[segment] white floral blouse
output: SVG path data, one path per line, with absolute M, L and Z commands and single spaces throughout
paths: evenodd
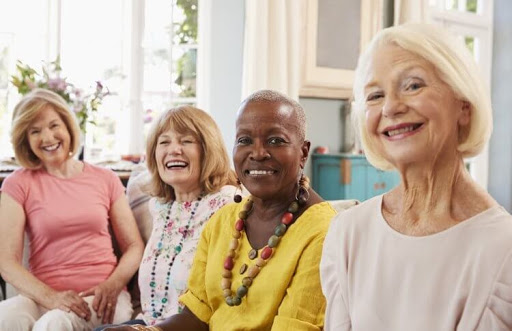
M 234 186 L 226 185 L 219 192 L 206 195 L 199 200 L 188 202 L 171 202 L 162 204 L 156 198 L 152 198 L 149 203 L 149 207 L 153 220 L 153 229 L 145 249 L 139 272 L 139 284 L 141 295 L 142 313 L 136 318 L 142 318 L 147 325 L 153 325 L 181 311 L 182 306 L 178 301 L 178 297 L 185 292 L 189 273 L 197 246 L 204 226 L 214 212 L 226 204 L 232 202 L 236 190 Z

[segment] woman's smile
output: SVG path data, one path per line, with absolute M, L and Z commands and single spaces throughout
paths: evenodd
M 271 176 L 277 173 L 277 171 L 273 170 L 261 170 L 256 169 L 252 170 L 245 170 L 245 172 L 244 173 L 249 176 L 258 177 L 267 176 Z
M 416 134 L 416 133 L 420 132 L 423 127 L 424 127 L 423 123 L 402 123 L 400 124 L 386 127 L 382 132 L 383 135 L 387 137 L 387 140 L 395 141 L 396 140 L 400 140 Z
M 56 150 L 61 146 L 61 143 L 56 143 L 54 144 L 42 147 L 42 149 L 48 152 L 52 152 Z

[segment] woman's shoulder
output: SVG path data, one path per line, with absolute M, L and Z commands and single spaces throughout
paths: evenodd
M 291 227 L 297 234 L 301 232 L 301 236 L 314 237 L 324 237 L 329 227 L 329 225 L 336 212 L 332 206 L 327 202 L 327 201 L 324 201 L 313 204 L 301 214 L 295 222 L 295 224 Z
M 360 228 L 362 231 L 372 224 L 375 224 L 375 220 L 381 214 L 382 194 L 371 198 L 361 203 L 356 204 L 339 212 L 334 216 L 330 225 L 331 229 L 352 228 Z
M 84 173 L 90 174 L 90 175 L 111 176 L 116 176 L 115 172 L 112 170 L 108 168 L 101 166 L 93 164 L 87 162 L 83 162 L 84 164 Z
M 230 197 L 230 200 L 225 202 L 221 204 L 216 204 L 212 206 L 212 199 L 209 203 L 209 207 L 211 214 L 209 220 L 207 223 L 206 227 L 213 231 L 214 228 L 221 229 L 219 228 L 230 227 L 230 229 L 232 225 L 236 220 L 238 214 L 245 202 L 245 200 L 240 203 L 235 203 L 232 201 L 232 197 Z
M 2 187 L 7 186 L 9 186 L 13 184 L 24 184 L 31 181 L 33 179 L 39 177 L 42 173 L 40 169 L 30 170 L 32 169 L 19 168 L 14 171 L 10 174 L 3 180 L 3 184 Z
M 218 191 L 208 194 L 207 197 L 209 200 L 214 199 L 220 199 L 232 201 L 234 195 L 236 191 L 236 187 L 232 185 L 226 185 L 221 187 Z

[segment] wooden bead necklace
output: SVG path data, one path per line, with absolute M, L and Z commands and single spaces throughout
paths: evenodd
M 242 283 L 234 294 L 231 289 L 232 281 L 232 270 L 234 266 L 234 259 L 236 255 L 236 250 L 239 246 L 243 231 L 245 227 L 245 222 L 253 207 L 253 202 L 250 197 L 239 214 L 239 218 L 235 223 L 233 233 L 233 238 L 230 243 L 228 253 L 224 263 L 224 269 L 222 276 L 221 286 L 226 303 L 230 306 L 237 306 L 241 304 L 242 299 L 247 293 L 255 278 L 271 257 L 281 239 L 284 235 L 289 227 L 295 222 L 295 214 L 299 211 L 299 202 L 306 202 L 302 199 L 298 198 L 292 202 L 281 218 L 281 223 L 274 228 L 274 233 L 269 239 L 267 244 L 262 250 L 261 255 L 257 258 L 257 250 L 253 249 L 248 253 L 251 260 L 255 259 L 255 264 L 249 267 L 245 263 L 240 270 L 240 274 L 247 272 L 247 276 L 242 279 Z

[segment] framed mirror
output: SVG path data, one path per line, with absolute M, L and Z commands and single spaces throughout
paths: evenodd
M 307 97 L 341 99 L 349 99 L 352 94 L 352 86 L 354 78 L 354 72 L 360 52 L 371 39 L 375 33 L 382 28 L 383 16 L 383 7 L 382 0 L 307 0 L 305 15 L 305 35 L 303 49 L 301 80 L 300 97 Z

